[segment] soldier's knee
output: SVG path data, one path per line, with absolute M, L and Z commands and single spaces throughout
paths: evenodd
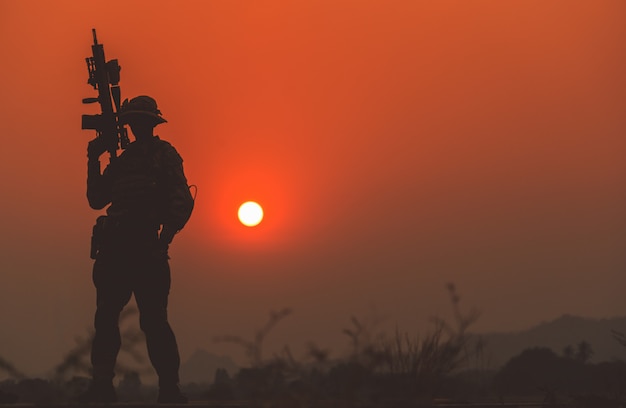
M 120 312 L 116 310 L 113 310 L 105 308 L 98 308 L 95 315 L 95 319 L 94 324 L 97 329 L 107 329 L 114 328 L 118 327 L 119 323 L 119 318 Z
M 159 332 L 170 327 L 167 318 L 167 314 L 165 310 L 159 310 L 149 313 L 143 313 L 140 317 L 140 328 L 145 334 Z

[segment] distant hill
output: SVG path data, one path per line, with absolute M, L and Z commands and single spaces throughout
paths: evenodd
M 626 317 L 619 317 L 607 319 L 598 319 L 586 318 L 568 315 L 564 315 L 554 320 L 541 323 L 524 331 L 504 333 L 481 333 L 481 337 L 486 340 L 485 354 L 488 359 L 490 368 L 497 369 L 503 365 L 512 357 L 520 353 L 525 349 L 531 347 L 548 347 L 560 355 L 566 346 L 571 345 L 575 348 L 580 342 L 585 341 L 591 345 L 593 352 L 591 362 L 608 361 L 615 359 L 626 359 L 626 347 L 622 346 L 613 338 L 612 329 L 626 334 Z
M 229 356 L 219 356 L 206 351 L 199 349 L 192 354 L 189 359 L 182 363 L 180 369 L 180 380 L 182 384 L 193 382 L 198 383 L 212 383 L 214 380 L 215 373 L 218 368 L 226 369 L 228 373 L 231 377 L 240 369 Z
M 626 360 L 626 347 L 622 346 L 613 338 L 612 329 L 626 334 L 626 317 L 619 317 L 607 319 L 600 319 L 586 318 L 568 315 L 564 315 L 554 320 L 541 323 L 526 330 L 514 332 L 496 332 L 475 334 L 480 336 L 486 341 L 485 356 L 488 361 L 488 368 L 498 369 L 510 359 L 529 347 L 548 347 L 560 355 L 569 344 L 575 348 L 580 342 L 585 341 L 591 345 L 593 352 L 591 362 L 607 361 L 618 359 Z M 231 377 L 240 369 L 229 356 L 219 356 L 201 349 L 194 352 L 190 358 L 181 364 L 180 375 L 182 384 L 191 382 L 202 383 L 213 383 L 216 369 L 221 368 L 226 369 Z

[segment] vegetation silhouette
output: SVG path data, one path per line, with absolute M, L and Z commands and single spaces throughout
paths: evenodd
M 304 359 L 296 360 L 287 345 L 271 358 L 264 358 L 261 348 L 269 332 L 278 322 L 291 313 L 291 309 L 283 309 L 283 313 L 271 313 L 269 321 L 249 341 L 237 336 L 221 336 L 216 341 L 227 341 L 244 347 L 250 359 L 250 366 L 239 371 L 233 378 L 225 377 L 218 383 L 217 379 L 206 396 L 215 400 L 234 399 L 246 399 L 258 404 L 280 401 L 286 406 L 311 406 L 330 401 L 348 406 L 414 406 L 418 404 L 430 404 L 442 398 L 449 402 L 477 401 L 492 402 L 508 400 L 512 402 L 533 401 L 539 406 L 586 407 L 618 406 L 623 403 L 626 383 L 626 363 L 619 360 L 595 364 L 589 363 L 593 352 L 591 344 L 582 340 L 574 346 L 568 346 L 561 357 L 548 348 L 528 348 L 512 358 L 499 370 L 490 368 L 485 351 L 487 345 L 482 337 L 470 333 L 471 326 L 481 314 L 473 308 L 466 312 L 461 307 L 455 285 L 449 283 L 446 287 L 453 309 L 452 324 L 441 318 L 432 318 L 433 329 L 422 336 L 413 336 L 397 328 L 391 337 L 377 330 L 376 321 L 351 317 L 349 326 L 341 331 L 348 339 L 351 351 L 345 356 L 331 358 L 330 352 L 310 343 Z
M 90 384 L 89 378 L 91 374 L 90 354 L 91 344 L 93 340 L 93 329 L 88 329 L 86 336 L 75 336 L 75 346 L 66 353 L 60 362 L 53 367 L 48 379 L 29 378 L 5 359 L 0 358 L 0 369 L 8 374 L 10 379 L 3 382 L 0 386 L 0 403 L 10 403 L 15 402 L 45 404 L 70 402 L 79 394 L 86 391 Z M 120 351 L 121 357 L 116 366 L 116 372 L 123 378 L 120 384 L 121 389 L 120 396 L 122 401 L 138 400 L 139 396 L 127 387 L 128 376 L 149 375 L 151 371 L 143 350 L 143 333 L 134 325 L 130 323 L 131 317 L 136 316 L 138 312 L 136 308 L 130 306 L 120 314 L 120 320 L 122 343 Z M 146 392 L 151 396 L 156 392 Z
M 499 369 L 489 368 L 483 357 L 485 345 L 480 336 L 470 333 L 471 325 L 480 317 L 476 310 L 463 311 L 454 285 L 446 286 L 454 310 L 452 324 L 440 318 L 432 318 L 432 329 L 420 336 L 410 334 L 397 328 L 390 336 L 378 328 L 381 320 L 351 317 L 343 331 L 349 347 L 346 353 L 336 356 L 310 342 L 302 358 L 296 358 L 287 345 L 271 356 L 263 352 L 273 329 L 294 312 L 289 307 L 270 314 L 268 320 L 248 338 L 230 335 L 216 337 L 214 341 L 231 343 L 243 348 L 248 358 L 248 365 L 231 375 L 225 369 L 217 369 L 211 384 L 183 384 L 182 390 L 193 399 L 226 405 L 273 406 L 304 407 L 320 406 L 371 407 L 435 406 L 443 402 L 507 403 L 534 402 L 536 406 L 590 408 L 617 407 L 626 403 L 626 362 L 619 360 L 592 363 L 593 348 L 587 341 L 580 341 L 561 350 L 561 354 L 544 347 L 530 347 L 513 357 Z M 0 383 L 0 390 L 6 395 L 25 403 L 46 404 L 67 402 L 89 383 L 89 347 L 92 331 L 86 336 L 77 337 L 76 344 L 54 368 L 48 380 L 28 378 L 4 359 L 0 367 L 13 378 Z M 123 339 L 122 353 L 131 364 L 120 362 L 117 369 L 120 379 L 116 391 L 123 402 L 153 402 L 157 387 L 143 384 L 142 377 L 152 372 L 140 346 L 142 333 L 136 328 L 125 326 L 138 311 L 129 309 L 122 314 Z M 614 333 L 617 342 L 624 338 Z
M 1 370 L 5 372 L 10 376 L 17 379 L 22 379 L 26 377 L 22 372 L 15 368 L 13 364 L 1 357 L 0 358 L 0 370 Z
M 593 364 L 587 360 L 592 347 L 585 342 L 580 342 L 579 347 L 579 354 L 564 353 L 560 356 L 550 349 L 543 347 L 533 347 L 527 349 L 507 362 L 494 377 L 494 388 L 499 395 L 511 398 L 523 396 L 535 396 L 543 394 L 546 400 L 555 401 L 561 403 L 580 404 L 584 406 L 592 402 L 594 407 L 608 406 L 612 404 L 624 403 L 626 395 L 626 362 L 618 360 Z
M 321 349 L 313 343 L 307 344 L 307 353 L 301 362 L 295 359 L 288 346 L 270 358 L 263 358 L 262 346 L 269 332 L 283 319 L 292 313 L 291 309 L 286 308 L 278 312 L 272 312 L 268 321 L 257 331 L 251 340 L 232 335 L 215 337 L 216 342 L 229 342 L 243 347 L 249 359 L 250 366 L 240 370 L 228 384 L 229 392 L 224 392 L 225 382 L 220 383 L 222 397 L 226 395 L 255 401 L 282 400 L 305 405 L 323 400 L 331 400 L 367 403 L 378 402 L 393 403 L 429 400 L 446 388 L 449 376 L 480 353 L 485 344 L 480 341 L 471 341 L 475 337 L 467 331 L 480 315 L 477 311 L 463 312 L 460 307 L 460 298 L 453 283 L 446 286 L 453 307 L 454 323 L 450 325 L 442 318 L 433 318 L 434 330 L 422 337 L 411 336 L 397 328 L 393 336 L 389 337 L 377 329 L 377 320 L 369 321 L 352 316 L 349 325 L 341 331 L 348 339 L 351 347 L 348 355 L 330 359 L 330 351 Z M 209 395 L 217 395 L 214 389 Z
M 250 363 L 253 367 L 258 366 L 263 364 L 262 348 L 265 338 L 274 327 L 282 320 L 291 314 L 292 310 L 289 308 L 285 308 L 277 312 L 271 310 L 269 320 L 259 329 L 255 333 L 252 339 L 248 340 L 236 335 L 226 335 L 214 337 L 214 342 L 229 342 L 243 347 L 246 355 Z
M 626 347 L 626 334 L 625 334 L 622 332 L 616 330 L 612 330 L 612 334 L 614 339 L 620 344 L 625 347 Z

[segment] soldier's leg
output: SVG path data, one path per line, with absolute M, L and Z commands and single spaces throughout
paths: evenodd
M 93 279 L 97 293 L 97 307 L 94 324 L 95 334 L 92 346 L 91 356 L 94 383 L 107 385 L 111 383 L 114 376 L 114 370 L 116 359 L 120 349 L 121 341 L 119 326 L 119 319 L 120 313 L 131 297 L 132 292 L 129 282 L 124 277 L 122 265 L 111 260 L 97 259 L 94 264 Z
M 149 357 L 159 377 L 159 387 L 176 387 L 179 381 L 179 370 L 180 360 L 176 338 L 168 322 L 167 313 L 168 298 L 170 287 L 170 269 L 167 259 L 149 259 L 142 268 L 142 272 L 134 288 L 135 296 L 140 314 L 140 327 L 145 334 Z

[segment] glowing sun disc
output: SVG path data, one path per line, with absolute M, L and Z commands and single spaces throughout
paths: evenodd
M 263 210 L 261 206 L 257 203 L 253 201 L 249 201 L 242 204 L 239 208 L 238 213 L 238 217 L 241 223 L 246 226 L 251 227 L 258 225 L 262 221 L 263 217 Z

